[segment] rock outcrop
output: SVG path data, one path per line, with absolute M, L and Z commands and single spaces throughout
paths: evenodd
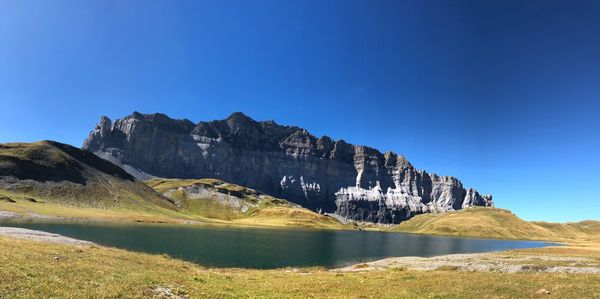
M 174 120 L 163 114 L 143 114 L 136 112 L 129 116 L 113 121 L 104 116 L 83 144 L 83 148 L 122 166 L 126 171 L 140 179 L 148 179 L 154 177 L 177 178 L 216 178 L 259 190 L 276 197 L 283 198 L 318 212 L 335 214 L 348 219 L 380 223 L 398 223 L 420 213 L 449 211 L 471 206 L 492 206 L 492 195 L 481 195 L 473 189 L 466 190 L 458 179 L 446 176 L 440 176 L 415 169 L 403 156 L 390 152 L 382 153 L 370 147 L 353 145 L 341 140 L 336 141 L 326 136 L 317 138 L 300 127 L 279 125 L 272 121 L 256 121 L 241 113 L 234 113 L 226 119 L 195 124 L 188 120 Z

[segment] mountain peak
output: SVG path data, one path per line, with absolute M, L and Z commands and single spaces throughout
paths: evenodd
M 241 112 L 234 112 L 226 119 L 228 123 L 236 123 L 240 124 L 247 123 L 256 123 L 256 121 L 248 116 Z

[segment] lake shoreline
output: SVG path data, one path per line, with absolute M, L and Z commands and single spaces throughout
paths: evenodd
M 154 254 L 167 254 L 177 258 L 212 268 L 224 268 L 237 267 L 251 269 L 275 269 L 289 267 L 322 267 L 329 270 L 392 257 L 436 257 L 451 254 L 485 253 L 510 249 L 535 248 L 556 245 L 538 241 L 499 240 L 442 236 L 433 236 L 388 232 L 364 231 L 339 231 L 290 228 L 286 230 L 278 229 L 216 226 L 200 226 L 186 225 L 68 221 L 53 219 L 23 220 L 10 220 L 0 221 L 0 226 L 17 227 L 55 234 L 61 234 L 74 239 L 83 239 L 105 246 L 133 251 Z M 385 246 L 364 246 L 364 244 L 388 244 Z M 259 252 L 268 252 L 277 253 L 275 260 L 271 254 L 263 254 Z M 337 248 L 334 252 L 322 248 Z M 278 248 L 276 252 L 272 252 L 271 248 Z M 235 262 L 230 261 L 231 257 L 235 257 Z M 136 236 L 134 239 L 125 236 Z M 250 254 L 244 252 L 255 252 Z
M 514 241 L 524 241 L 547 242 L 563 245 L 569 244 L 568 240 L 538 238 L 516 238 L 493 236 L 455 235 L 448 234 L 426 233 L 393 230 L 397 226 L 381 225 L 372 224 L 363 226 L 355 226 L 339 228 L 325 227 L 301 226 L 286 226 L 263 224 L 257 224 L 237 223 L 230 221 L 213 221 L 191 220 L 175 218 L 167 220 L 156 220 L 142 219 L 132 220 L 114 219 L 103 217 L 94 218 L 96 217 L 87 218 L 46 215 L 30 212 L 24 213 L 17 213 L 9 211 L 0 211 L 0 221 L 19 222 L 37 222 L 60 223 L 97 224 L 150 225 L 167 225 L 197 227 L 212 227 L 262 229 L 285 230 L 299 230 L 316 231 L 320 230 L 347 231 L 381 232 L 385 233 L 402 234 L 448 238 L 482 239 L 491 240 Z
M 334 298 L 413 298 L 427 297 L 431 294 L 441 297 L 477 298 L 486 297 L 528 298 L 536 295 L 539 290 L 545 290 L 558 298 L 595 298 L 600 292 L 597 274 L 566 274 L 535 271 L 544 267 L 560 266 L 566 262 L 555 260 L 527 260 L 528 271 L 515 273 L 464 271 L 450 267 L 441 267 L 435 270 L 421 271 L 397 267 L 388 270 L 339 272 L 317 267 L 268 269 L 208 268 L 165 255 L 142 253 L 102 246 L 76 246 L 64 244 L 18 239 L 0 236 L 0 293 L 0 297 L 19 298 L 35 298 L 51 296 L 59 298 L 100 297 L 122 297 L 147 298 L 157 289 L 169 289 L 192 298 L 223 297 L 247 298 L 268 297 L 289 298 L 293 297 Z M 588 259 L 587 263 L 600 263 L 600 251 L 577 251 L 572 248 L 550 248 L 499 252 L 498 254 L 517 258 L 524 255 L 579 257 Z
M 433 271 L 438 270 L 512 273 L 527 272 L 562 273 L 596 274 L 600 274 L 600 264 L 589 258 L 568 256 L 564 257 L 552 255 L 522 255 L 516 256 L 511 254 L 515 249 L 487 252 L 479 253 L 449 254 L 427 257 L 406 256 L 400 257 L 390 257 L 368 262 L 356 263 L 347 266 L 326 270 L 332 272 L 360 272 L 398 270 Z M 0 236 L 33 241 L 55 243 L 78 246 L 104 246 L 91 242 L 39 230 L 0 226 Z M 305 267 L 284 267 L 272 269 L 253 269 L 257 270 L 270 270 L 285 269 L 289 272 L 298 272 Z M 545 266 L 532 264 L 540 261 L 553 262 L 566 265 Z M 552 248 L 556 244 L 551 244 L 543 248 Z M 527 250 L 531 248 L 516 249 L 516 251 Z M 214 269 L 229 269 L 220 267 L 214 267 Z M 138 251 L 126 250 L 134 253 Z

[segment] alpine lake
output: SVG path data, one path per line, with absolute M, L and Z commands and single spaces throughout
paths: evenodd
M 288 267 L 308 267 L 317 266 L 329 268 L 338 267 L 390 257 L 407 256 L 427 257 L 451 254 L 488 252 L 512 249 L 542 247 L 550 245 L 546 242 L 449 237 L 374 231 L 317 230 L 311 229 L 278 229 L 188 225 L 156 224 L 123 224 L 87 222 L 8 221 L 2 220 L 0 226 L 11 226 L 44 231 L 93 242 L 101 245 L 134 251 L 167 255 L 209 267 L 230 267 L 266 269 Z

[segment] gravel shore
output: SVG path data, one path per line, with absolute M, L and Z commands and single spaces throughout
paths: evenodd
M 501 272 L 505 273 L 526 272 L 569 273 L 583 273 L 600 274 L 600 261 L 592 258 L 580 257 L 545 255 L 515 255 L 499 253 L 484 253 L 482 254 L 456 254 L 425 258 L 419 257 L 402 257 L 388 258 L 371 262 L 363 263 L 332 270 L 342 272 L 372 271 L 390 269 L 437 270 L 467 271 L 488 272 Z
M 0 211 L 0 219 L 4 218 L 5 219 L 21 218 L 22 216 L 21 214 L 13 213 L 15 212 L 4 211 Z
M 71 238 L 56 234 L 35 230 L 26 229 L 22 228 L 6 227 L 0 227 L 0 236 L 4 236 L 22 239 L 26 239 L 30 240 L 48 242 L 68 244 L 75 245 L 96 245 L 94 243 L 87 241 Z

